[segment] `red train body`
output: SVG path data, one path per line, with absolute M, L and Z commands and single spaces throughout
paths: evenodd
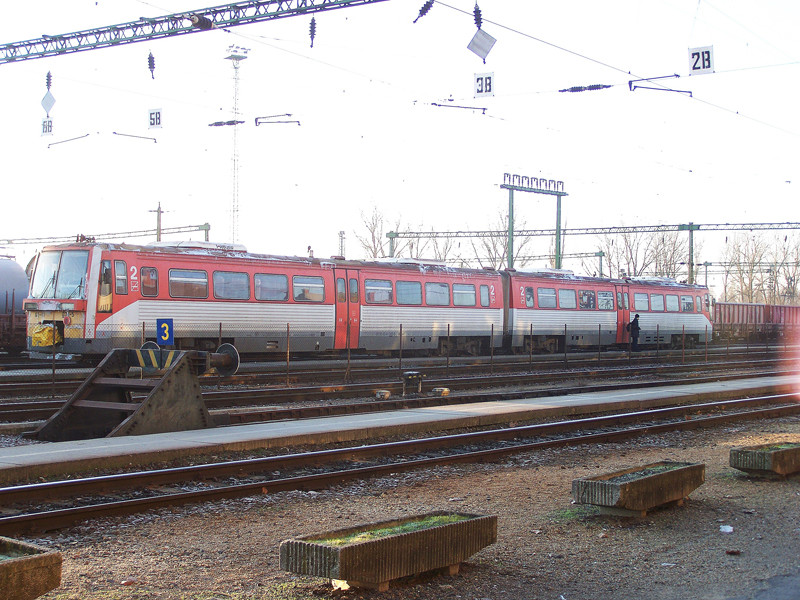
M 451 268 L 427 263 L 403 261 L 375 262 L 256 255 L 230 246 L 194 243 L 190 246 L 138 246 L 82 243 L 47 247 L 38 255 L 28 300 L 28 349 L 80 354 L 103 354 L 115 347 L 138 347 L 146 340 L 158 340 L 164 332 L 155 327 L 158 319 L 171 319 L 175 346 L 182 348 L 215 349 L 220 342 L 234 344 L 241 353 L 292 352 L 318 352 L 357 349 L 369 351 L 416 351 L 477 353 L 493 347 L 516 351 L 588 346 L 628 344 L 625 326 L 635 311 L 641 315 L 641 343 L 674 343 L 678 337 L 697 343 L 711 334 L 707 289 L 666 280 L 614 280 L 573 276 L 564 272 L 524 272 Z

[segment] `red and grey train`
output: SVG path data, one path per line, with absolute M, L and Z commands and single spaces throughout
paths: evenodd
M 375 352 L 403 350 L 437 353 L 477 353 L 494 348 L 508 351 L 559 350 L 566 348 L 627 345 L 626 325 L 635 313 L 640 314 L 641 344 L 654 344 L 697 343 L 711 337 L 708 288 L 664 279 L 610 279 L 575 276 L 565 271 L 524 272 L 511 270 L 467 269 L 399 259 L 391 262 L 270 256 L 249 253 L 240 247 L 198 242 L 144 246 L 84 242 L 46 247 L 38 255 L 25 308 L 28 318 L 28 349 L 87 355 L 103 354 L 115 347 L 135 347 L 162 334 L 155 325 L 160 318 L 172 321 L 175 347 L 213 350 L 220 342 L 233 344 L 243 354 L 286 352 L 320 352 L 353 349 Z

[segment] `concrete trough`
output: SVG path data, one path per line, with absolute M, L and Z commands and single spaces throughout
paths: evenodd
M 447 512 L 436 512 L 394 520 L 375 523 L 287 540 L 280 544 L 280 569 L 300 574 L 328 578 L 335 581 L 345 581 L 349 586 L 373 588 L 385 592 L 391 580 L 438 569 L 447 569 L 448 574 L 457 574 L 460 563 L 497 540 L 497 517 Z M 350 536 L 369 537 L 370 532 L 400 529 L 431 521 L 445 521 L 450 518 L 459 519 L 421 529 L 385 535 L 364 541 L 346 541 Z
M 600 506 L 607 513 L 625 516 L 644 516 L 652 509 L 673 503 L 680 505 L 691 492 L 704 483 L 705 465 L 701 463 L 686 463 L 663 461 L 595 476 L 576 479 L 572 481 L 572 495 L 575 502 Z
M 60 552 L 4 537 L 0 537 L 0 598 L 12 600 L 32 600 L 60 586 L 61 578 L 62 557 Z
M 731 466 L 752 475 L 784 478 L 790 475 L 800 472 L 800 442 L 779 442 L 775 443 L 730 449 L 729 462 Z

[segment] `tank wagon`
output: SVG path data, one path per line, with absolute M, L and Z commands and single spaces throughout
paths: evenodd
M 14 260 L 7 258 L 0 258 L 0 351 L 18 353 L 24 350 L 26 346 L 26 317 L 23 311 L 23 302 L 28 292 L 28 278 L 23 268 Z
M 526 272 L 454 268 L 417 261 L 362 261 L 274 256 L 249 253 L 242 247 L 199 242 L 144 246 L 84 242 L 46 247 L 37 257 L 30 293 L 24 307 L 28 317 L 27 339 L 29 350 L 88 355 L 104 354 L 114 347 L 137 347 L 168 332 L 175 347 L 212 350 L 222 343 L 231 343 L 243 354 L 320 352 L 362 350 L 371 352 L 476 353 L 490 350 L 520 351 L 623 345 L 629 343 L 625 325 L 638 312 L 642 328 L 641 343 L 676 343 L 685 337 L 691 345 L 711 335 L 708 289 L 664 280 L 582 278 L 563 271 Z M 172 332 L 158 328 L 170 319 Z

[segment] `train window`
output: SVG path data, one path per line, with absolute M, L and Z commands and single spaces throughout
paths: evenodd
M 359 304 L 359 298 L 358 279 L 354 278 L 349 279 L 349 284 L 350 302 L 352 303 Z
M 104 313 L 108 313 L 112 312 L 112 262 L 109 260 L 102 260 L 100 267 L 100 275 L 98 291 L 98 295 L 97 312 Z
M 534 308 L 534 295 L 532 287 L 525 287 L 524 290 L 525 306 L 530 308 Z
M 489 285 L 480 285 L 480 298 L 481 306 L 486 307 L 490 306 L 490 302 Z
M 650 294 L 651 310 L 653 311 L 664 311 L 664 296 L 661 294 Z
M 704 307 L 707 312 L 710 308 L 709 294 L 705 294 L 704 299 Z
M 215 298 L 223 299 L 246 300 L 250 299 L 249 278 L 248 273 L 234 272 L 214 271 L 213 276 L 214 294 Z
M 254 274 L 255 299 L 262 301 L 287 301 L 289 296 L 288 285 L 288 276 L 281 274 Z
M 679 312 L 679 299 L 677 295 L 666 295 L 666 310 L 670 312 Z
M 125 261 L 114 261 L 115 279 L 115 294 L 127 294 L 128 290 L 127 267 Z
M 201 271 L 178 269 L 169 269 L 169 292 L 171 297 L 190 298 L 208 298 L 208 279 L 206 271 Z
M 476 295 L 475 286 L 471 284 L 459 284 L 453 283 L 453 302 L 454 306 L 476 306 Z
M 426 305 L 444 306 L 450 306 L 449 284 L 443 283 L 431 282 L 433 283 L 426 283 L 425 287 Z
M 304 302 L 323 302 L 325 298 L 324 287 L 324 278 L 316 276 L 293 276 L 292 287 L 293 285 L 293 297 L 295 301 Z
M 629 296 L 627 292 L 623 293 L 624 305 L 625 310 L 629 310 Z
M 58 276 L 55 288 L 55 298 L 83 298 L 86 283 L 88 256 L 88 251 L 63 251 L 58 271 Z
M 537 291 L 538 304 L 539 308 L 556 308 L 556 293 L 555 289 L 551 288 L 538 288 Z
M 365 301 L 369 304 L 392 304 L 393 300 L 392 286 L 392 282 L 388 280 L 365 279 Z
M 702 312 L 702 304 L 701 297 L 696 295 L 695 300 L 695 311 L 698 312 Z
M 610 291 L 598 291 L 597 294 L 598 310 L 614 310 L 614 293 Z
M 694 301 L 692 296 L 681 296 L 681 308 L 682 312 L 693 312 Z
M 577 307 L 576 291 L 571 289 L 558 289 L 558 296 L 559 308 L 564 309 L 573 309 Z
M 617 305 L 620 310 L 621 310 L 623 306 L 622 293 L 623 292 L 617 292 Z
M 420 282 L 410 281 L 397 281 L 396 285 L 397 291 L 397 303 L 403 305 L 422 305 L 422 285 Z
M 634 293 L 634 309 L 637 311 L 648 311 L 649 309 L 648 294 L 644 293 Z
M 150 297 L 154 297 L 158 295 L 158 272 L 156 268 L 150 267 L 141 267 L 140 271 L 141 279 L 141 292 L 142 296 Z
M 346 286 L 344 278 L 337 278 L 336 283 L 336 293 L 337 303 L 343 303 L 347 301 L 347 293 Z
M 594 290 L 579 290 L 579 298 L 580 300 L 579 305 L 580 309 L 585 310 L 594 310 L 596 307 L 596 296 Z

